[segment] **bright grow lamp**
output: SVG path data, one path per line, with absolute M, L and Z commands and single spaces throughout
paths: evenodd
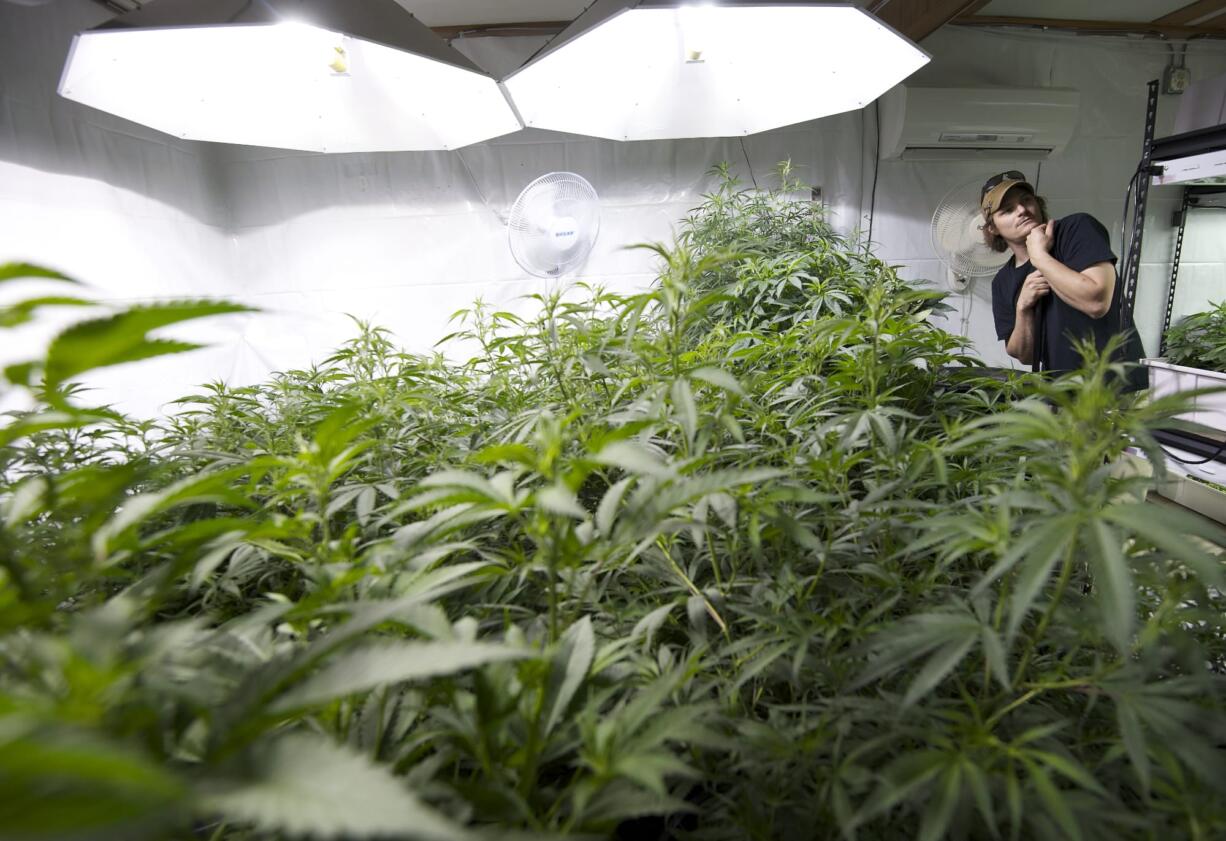
M 63 96 L 183 138 L 325 152 L 452 149 L 517 130 L 521 126 L 495 81 L 391 0 L 218 0 L 155 0 L 143 8 L 76 36 L 58 90 Z
M 930 59 L 926 53 L 864 11 L 850 5 L 805 2 L 736 0 L 688 4 L 677 0 L 598 0 L 521 68 L 503 81 L 525 125 L 622 140 L 739 136 L 860 108 L 914 72 Z

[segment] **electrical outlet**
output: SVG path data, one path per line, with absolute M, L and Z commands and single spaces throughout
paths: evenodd
M 1172 65 L 1165 68 L 1163 75 L 1163 93 L 1173 95 L 1182 94 L 1191 83 L 1191 71 L 1185 67 Z

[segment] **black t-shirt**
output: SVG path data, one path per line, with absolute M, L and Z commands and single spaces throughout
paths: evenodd
M 1112 335 L 1120 331 L 1121 296 L 1118 282 L 1108 313 L 1102 318 L 1094 319 L 1061 300 L 1053 290 L 1036 304 L 1034 371 L 1065 371 L 1080 368 L 1082 361 L 1071 339 L 1093 336 L 1097 347 L 1101 349 Z M 1110 247 L 1108 232 L 1098 220 L 1086 213 L 1077 213 L 1055 221 L 1051 255 L 1072 270 L 1079 272 L 1101 262 L 1117 263 Z M 1014 265 L 1016 258 L 1011 258 L 994 277 L 992 284 L 992 304 L 998 338 L 1006 342 L 1015 328 L 1016 305 L 1024 280 L 1035 269 L 1029 260 L 1019 266 Z M 1120 356 L 1132 356 L 1127 351 Z

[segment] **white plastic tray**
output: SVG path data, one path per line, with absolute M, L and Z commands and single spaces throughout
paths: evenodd
M 1179 392 L 1205 388 L 1226 388 L 1226 373 L 1217 372 L 1171 364 L 1162 359 L 1145 359 L 1141 362 L 1149 368 L 1151 394 L 1156 398 Z M 1226 391 L 1217 394 L 1203 395 L 1196 398 L 1194 411 L 1182 417 L 1187 420 L 1203 424 L 1226 434 Z

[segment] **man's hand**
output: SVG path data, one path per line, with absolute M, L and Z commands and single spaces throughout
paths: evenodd
M 1037 226 L 1031 230 L 1027 237 L 1026 244 L 1027 252 L 1032 261 L 1036 254 L 1043 255 L 1048 255 L 1054 236 L 1055 220 L 1049 220 L 1046 224 Z
M 1034 271 L 1028 275 L 1023 283 L 1017 302 L 1017 311 L 1027 311 L 1032 310 L 1040 299 L 1050 293 L 1050 286 L 1040 271 Z M 1037 228 L 1030 234 L 1031 238 L 1041 229 Z

